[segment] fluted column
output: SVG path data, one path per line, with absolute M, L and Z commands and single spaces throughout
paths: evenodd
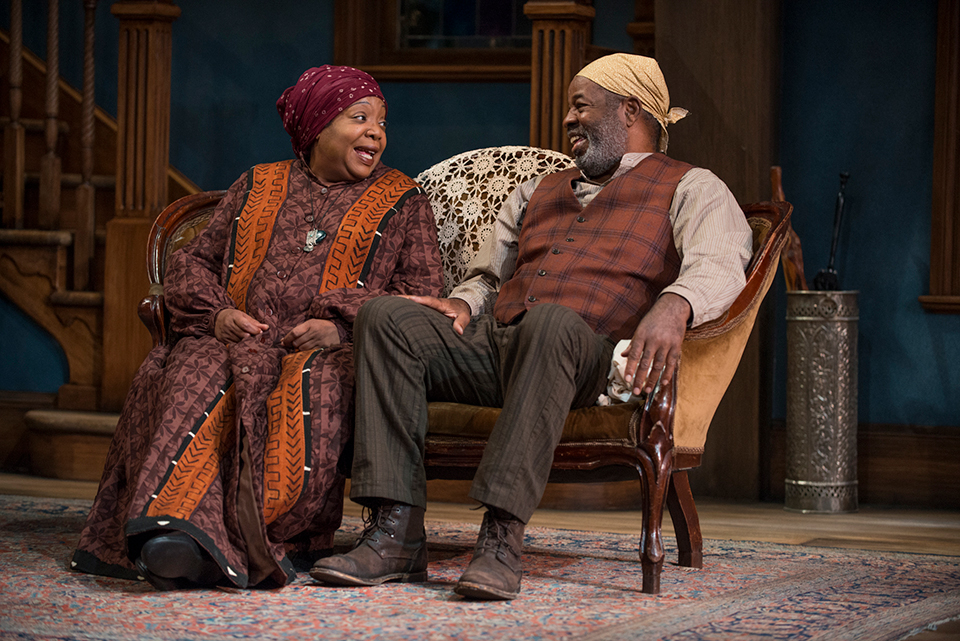
M 567 88 L 574 75 L 584 66 L 591 22 L 596 13 L 588 0 L 566 0 L 562 1 L 540 0 L 530 0 L 524 6 L 524 12 L 533 22 L 532 56 L 530 145 L 570 153 L 570 144 L 562 129 L 562 121 L 567 110 Z
M 136 370 L 151 346 L 150 335 L 137 319 L 137 306 L 148 287 L 145 266 L 145 250 L 147 237 L 154 218 L 167 203 L 167 169 L 169 162 L 169 141 L 172 23 L 180 14 L 180 9 L 171 2 L 125 0 L 114 4 L 110 10 L 119 20 L 118 127 L 117 144 L 116 215 L 107 225 L 104 307 L 104 362 L 101 407 L 106 410 L 119 410 Z
M 127 0 L 115 3 L 110 10 L 120 20 L 118 83 L 118 129 L 116 211 L 118 217 L 143 217 L 154 218 L 167 203 L 167 185 L 166 174 L 169 161 L 169 138 L 172 32 L 172 23 L 180 14 L 180 9 L 171 2 Z

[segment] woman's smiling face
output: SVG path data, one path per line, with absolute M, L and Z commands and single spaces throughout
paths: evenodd
M 379 163 L 382 153 L 386 146 L 386 104 L 378 97 L 368 96 L 350 105 L 325 127 L 318 136 L 310 154 L 310 169 L 323 183 L 354 182 L 368 178 Z

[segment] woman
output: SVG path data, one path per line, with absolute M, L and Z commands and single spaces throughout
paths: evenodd
M 178 589 L 222 584 L 240 587 L 285 584 L 296 575 L 291 556 L 317 557 L 330 549 L 341 520 L 344 480 L 336 465 L 352 433 L 352 324 L 362 303 L 380 295 L 439 294 L 443 285 L 433 212 L 421 189 L 403 174 L 379 163 L 386 144 L 386 104 L 378 85 L 368 74 L 348 67 L 321 67 L 308 70 L 276 102 L 297 159 L 255 166 L 233 184 L 199 238 L 169 258 L 164 287 L 174 340 L 153 349 L 139 370 L 127 398 L 93 507 L 71 565 L 80 571 L 147 580 L 158 589 Z

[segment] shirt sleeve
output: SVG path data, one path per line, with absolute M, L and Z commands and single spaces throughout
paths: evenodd
M 736 199 L 723 182 L 708 169 L 694 168 L 687 172 L 679 182 L 670 210 L 674 231 L 674 241 L 682 262 L 678 279 L 662 291 L 680 295 L 690 303 L 693 314 L 691 326 L 697 326 L 721 316 L 730 306 L 745 286 L 745 269 L 752 255 L 752 232 Z
M 542 179 L 541 175 L 519 185 L 505 200 L 492 227 L 492 232 L 469 265 L 463 281 L 450 293 L 449 297 L 462 299 L 470 306 L 472 315 L 475 316 L 492 311 L 501 285 L 511 278 L 515 270 L 518 254 L 518 238 L 529 200 Z

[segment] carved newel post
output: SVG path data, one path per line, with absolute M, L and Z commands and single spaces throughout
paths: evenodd
M 591 22 L 596 14 L 589 0 L 568 0 L 564 1 L 530 0 L 524 6 L 524 12 L 533 22 L 531 85 L 531 112 L 530 145 L 560 151 L 570 155 L 570 141 L 563 132 L 561 124 L 567 110 L 567 88 L 574 75 L 584 66 Z
M 180 14 L 180 9 L 171 2 L 127 0 L 115 3 L 110 10 L 120 21 L 119 37 L 118 114 L 116 196 L 116 216 L 107 223 L 104 314 L 104 363 L 101 408 L 108 411 L 117 411 L 121 405 L 137 368 L 151 346 L 150 335 L 137 319 L 137 306 L 148 287 L 145 265 L 145 251 L 148 233 L 155 217 L 167 203 L 167 172 L 169 161 L 169 141 L 172 23 Z

